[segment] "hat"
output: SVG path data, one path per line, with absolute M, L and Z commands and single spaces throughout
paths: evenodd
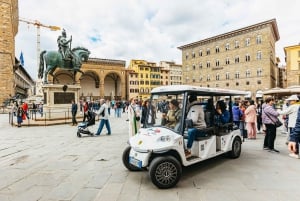
M 289 101 L 294 100 L 299 100 L 298 96 L 296 95 L 292 95 L 287 99 L 285 99 Z

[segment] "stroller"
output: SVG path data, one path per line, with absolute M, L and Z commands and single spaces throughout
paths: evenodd
M 90 111 L 88 111 L 87 120 L 88 121 L 83 122 L 78 125 L 77 136 L 77 137 L 81 137 L 83 133 L 84 134 L 92 136 L 94 135 L 94 133 L 90 131 L 88 127 L 95 125 L 95 120 L 96 114 L 94 112 Z

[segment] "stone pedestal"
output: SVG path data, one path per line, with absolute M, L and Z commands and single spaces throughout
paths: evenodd
M 82 86 L 76 85 L 71 85 L 51 84 L 46 84 L 42 86 L 44 97 L 44 103 L 43 110 L 44 114 L 47 119 L 53 119 L 70 118 L 71 116 L 71 101 L 74 100 L 77 104 L 79 103 L 79 91 L 81 87 Z M 78 110 L 79 108 L 79 104 L 78 106 Z

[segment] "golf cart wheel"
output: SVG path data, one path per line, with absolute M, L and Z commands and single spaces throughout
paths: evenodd
M 242 143 L 240 138 L 236 137 L 233 142 L 232 145 L 232 149 L 229 153 L 229 157 L 233 158 L 234 159 L 239 157 L 241 153 L 241 145 Z
M 79 137 L 80 139 L 81 135 L 79 131 L 78 130 L 77 133 L 77 137 Z
M 181 176 L 182 172 L 182 167 L 178 160 L 175 157 L 171 156 L 165 156 L 163 157 L 158 157 L 154 159 L 153 160 L 150 165 L 149 169 L 149 173 L 152 183 L 156 186 L 161 189 L 166 189 L 174 187 L 178 182 Z
M 133 171 L 140 171 L 143 170 L 129 163 L 129 155 L 131 148 L 129 145 L 123 152 L 122 159 L 124 165 L 128 170 Z

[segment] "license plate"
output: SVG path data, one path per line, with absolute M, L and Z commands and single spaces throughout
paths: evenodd
M 132 157 L 129 157 L 129 163 L 139 168 L 142 168 L 142 161 L 136 159 Z

